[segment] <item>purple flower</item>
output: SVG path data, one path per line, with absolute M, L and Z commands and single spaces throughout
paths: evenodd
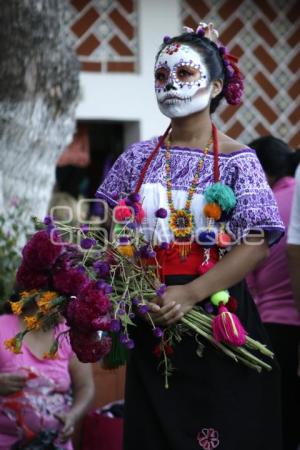
M 140 299 L 136 298 L 135 297 L 132 301 L 132 304 L 136 306 L 140 304 Z
M 46 225 L 51 225 L 53 224 L 53 220 L 51 216 L 47 215 L 49 216 L 45 216 L 43 223 Z
M 156 326 L 153 330 L 153 333 L 155 337 L 160 338 L 163 336 L 163 332 L 161 328 L 157 327 Z
M 96 261 L 93 263 L 93 267 L 97 273 L 99 277 L 104 277 L 108 275 L 109 275 L 110 270 L 110 266 L 108 262 L 99 260 L 100 261 Z
M 52 231 L 55 229 L 55 225 L 52 223 L 48 225 L 47 226 L 46 230 L 49 236 L 50 234 L 51 236 Z
M 135 314 L 132 312 L 129 313 L 129 318 L 132 319 L 136 318 L 135 317 Z
M 119 239 L 119 241 L 120 243 L 124 243 L 125 244 L 129 242 L 129 238 L 126 236 L 121 236 Z
M 214 309 L 213 305 L 209 302 L 207 302 L 204 306 L 205 311 L 209 314 L 212 314 L 214 310 Z
M 111 285 L 107 284 L 106 284 L 104 288 L 104 290 L 105 294 L 109 294 L 112 293 L 113 289 L 113 287 Z
M 155 215 L 157 218 L 161 218 L 162 219 L 166 218 L 168 214 L 167 210 L 163 208 L 159 208 L 155 213 Z
M 152 250 L 148 252 L 148 257 L 151 258 L 155 258 L 156 256 L 156 252 L 153 250 Z
M 134 192 L 130 194 L 129 193 L 128 199 L 133 203 L 140 202 L 140 198 L 141 199 L 139 194 Z
M 93 239 L 89 238 L 85 238 L 81 240 L 80 245 L 82 249 L 86 249 L 86 250 L 91 248 L 92 247 L 96 244 L 96 241 Z
M 127 227 L 132 230 L 135 230 L 137 226 L 134 222 L 130 222 L 126 224 Z
M 138 306 L 138 310 L 141 315 L 142 313 L 142 315 L 147 313 L 149 309 L 147 305 L 145 304 L 141 304 Z
M 197 34 L 201 37 L 204 37 L 205 33 L 205 29 L 204 28 L 200 28 L 197 30 Z
M 163 284 L 157 289 L 156 293 L 158 297 L 161 297 L 165 292 L 167 288 L 168 287 L 164 284 Z
M 121 324 L 119 320 L 117 319 L 112 319 L 110 325 L 110 331 L 115 332 L 119 332 L 121 328 Z
M 129 340 L 129 339 L 127 335 L 123 333 L 121 333 L 119 339 L 121 344 L 126 344 Z
M 87 272 L 86 271 L 85 267 L 81 264 L 78 264 L 76 268 L 77 270 L 83 273 Z
M 133 340 L 132 339 L 128 339 L 126 343 L 126 347 L 130 350 L 134 348 L 135 346 L 135 344 Z
M 169 243 L 165 242 L 163 242 L 160 244 L 160 248 L 164 250 L 167 250 L 169 247 Z
M 82 224 L 84 225 L 80 226 L 80 228 L 83 233 L 87 233 L 89 230 L 89 225 L 87 224 Z
M 125 315 L 126 311 L 123 309 L 119 309 L 118 311 L 118 315 Z

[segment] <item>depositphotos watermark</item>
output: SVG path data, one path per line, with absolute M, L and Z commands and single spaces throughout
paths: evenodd
M 168 221 L 168 218 L 155 220 L 151 227 L 147 222 L 147 218 L 141 226 L 135 229 L 130 217 L 125 218 L 124 215 L 129 209 L 133 218 L 134 216 L 134 209 L 129 206 L 124 207 L 118 205 L 111 210 L 104 199 L 82 199 L 78 201 L 76 210 L 68 205 L 60 205 L 52 207 L 49 214 L 53 219 L 58 221 L 64 225 L 71 225 L 76 223 L 76 226 L 71 226 L 66 229 L 60 229 L 64 243 L 76 243 L 83 251 L 87 249 L 82 246 L 83 233 L 90 231 L 94 233 L 101 233 L 102 241 L 108 243 L 109 239 L 114 239 L 117 235 L 109 231 L 111 227 L 111 223 L 120 224 L 125 229 L 128 225 L 131 231 L 130 235 L 133 243 L 138 244 L 139 234 L 142 232 L 149 241 L 156 243 L 167 242 L 170 238 L 170 234 L 167 225 L 157 226 L 159 222 Z M 226 232 L 230 237 L 225 248 L 243 244 L 254 246 L 263 245 L 265 238 L 265 231 L 260 228 L 253 229 L 235 228 L 234 235 L 231 231 L 228 225 L 224 223 L 221 227 L 213 227 L 209 229 L 209 233 L 207 233 L 207 226 L 203 225 L 194 230 L 190 240 L 197 243 L 201 246 L 208 247 L 218 245 L 220 230 Z M 54 230 L 51 231 L 51 238 L 53 243 L 59 245 L 55 236 Z M 175 241 L 177 245 L 184 245 L 179 241 Z M 87 213 L 89 213 L 89 219 L 86 219 Z

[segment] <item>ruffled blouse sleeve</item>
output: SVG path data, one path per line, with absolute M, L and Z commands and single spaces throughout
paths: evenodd
M 237 202 L 230 219 L 228 225 L 229 230 L 237 241 L 252 231 L 264 232 L 269 245 L 276 243 L 282 237 L 285 229 L 282 221 L 280 217 L 276 201 L 267 181 L 261 165 L 254 151 L 250 149 L 242 152 L 237 152 L 231 155 L 226 168 L 225 183 L 232 188 L 236 196 Z
M 122 194 L 128 194 L 132 191 L 133 187 L 133 170 L 134 144 L 126 149 L 118 158 L 106 176 L 106 177 L 102 184 L 98 188 L 96 193 L 96 197 L 102 199 L 106 201 L 110 207 L 114 207 L 117 203 L 116 200 L 122 196 Z

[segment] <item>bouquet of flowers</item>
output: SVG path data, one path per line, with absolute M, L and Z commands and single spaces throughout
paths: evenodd
M 104 359 L 109 367 L 116 367 L 126 362 L 127 352 L 134 348 L 135 344 L 130 336 L 136 314 L 143 315 L 148 318 L 158 343 L 154 351 L 161 360 L 165 379 L 165 386 L 168 387 L 168 378 L 172 370 L 171 357 L 176 345 L 185 333 L 194 333 L 204 341 L 208 342 L 234 360 L 258 371 L 264 369 L 271 370 L 271 366 L 257 356 L 258 352 L 267 357 L 273 358 L 272 352 L 264 345 L 254 340 L 245 332 L 234 312 L 234 300 L 230 298 L 229 291 L 220 291 L 211 298 L 212 303 L 218 306 L 220 312 L 216 315 L 201 306 L 196 306 L 183 317 L 180 324 L 164 328 L 157 327 L 153 322 L 148 310 L 149 302 L 163 295 L 167 287 L 159 279 L 159 268 L 153 242 L 147 242 L 139 229 L 145 215 L 138 194 L 133 193 L 119 200 L 113 212 L 114 226 L 112 236 L 109 240 L 107 234 L 86 225 L 76 228 L 60 223 L 54 223 L 50 217 L 45 218 L 43 229 L 36 232 L 24 248 L 22 254 L 22 262 L 19 268 L 16 281 L 19 289 L 18 301 L 10 301 L 13 312 L 17 314 L 26 313 L 26 306 L 34 301 L 38 310 L 32 315 L 25 316 L 26 330 L 6 342 L 6 346 L 16 353 L 20 352 L 24 335 L 32 329 L 54 325 L 63 315 L 69 328 L 68 333 L 73 350 L 82 362 L 93 362 Z M 57 337 L 45 358 L 55 358 L 61 337 Z M 157 221 L 165 219 L 168 212 L 161 207 L 156 213 Z M 77 237 L 77 243 L 62 240 L 65 233 L 71 233 Z

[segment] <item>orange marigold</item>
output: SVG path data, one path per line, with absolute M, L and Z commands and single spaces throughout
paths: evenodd
M 8 339 L 4 341 L 4 344 L 5 348 L 16 354 L 18 354 L 22 353 L 21 350 L 21 343 L 23 342 L 15 337 L 14 338 Z
M 20 296 L 22 300 L 24 300 L 28 298 L 37 294 L 38 294 L 39 291 L 35 289 L 31 289 L 33 290 L 25 291 L 20 292 Z
M 40 324 L 36 316 L 32 315 L 34 316 L 26 316 L 24 317 L 24 321 L 28 330 L 32 330 L 36 329 L 36 330 L 40 328 Z
M 52 291 L 45 291 L 38 299 L 37 304 L 39 308 L 42 312 L 46 312 L 52 307 L 51 302 L 57 297 L 57 293 Z
M 23 301 L 21 300 L 17 302 L 9 302 L 11 307 L 12 312 L 17 315 L 20 315 L 22 312 L 23 305 Z
M 49 352 L 45 352 L 43 355 L 43 359 L 52 360 L 57 359 L 58 355 L 57 352 L 53 353 L 52 354 L 50 350 Z

